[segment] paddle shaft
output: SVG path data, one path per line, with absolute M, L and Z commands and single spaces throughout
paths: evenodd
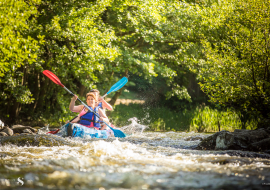
M 106 94 L 102 96 L 103 100 L 108 94 Z
M 88 105 L 87 105 L 82 101 L 78 98 L 76 99 L 78 100 L 91 112 L 97 117 L 100 118 L 100 116 L 98 116 L 95 112 L 91 111 L 91 110 Z M 68 89 L 64 86 L 62 87 L 73 96 L 75 95 Z M 108 127 L 112 129 L 112 127 L 111 127 L 104 121 L 103 121 Z

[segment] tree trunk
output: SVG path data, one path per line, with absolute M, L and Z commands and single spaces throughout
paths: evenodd
M 40 77 L 40 92 L 38 101 L 37 106 L 37 108 L 43 110 L 44 101 L 45 91 L 46 93 L 46 88 L 48 84 L 48 79 L 41 75 L 43 77 Z
M 35 86 L 34 95 L 35 103 L 34 101 L 33 112 L 34 112 L 38 104 L 39 97 L 40 91 L 40 76 L 39 72 L 36 76 Z
M 15 122 L 19 115 L 20 110 L 21 108 L 20 103 L 16 101 L 13 105 L 12 108 L 11 112 L 11 116 L 15 118 L 11 121 L 14 122 Z
M 111 99 L 109 102 L 110 105 L 113 106 L 114 106 L 116 102 L 120 95 L 121 95 L 122 91 L 123 88 L 121 89 L 115 93 L 115 94 Z
M 85 96 L 85 93 L 86 87 L 80 83 L 79 86 L 79 97 L 81 97 Z

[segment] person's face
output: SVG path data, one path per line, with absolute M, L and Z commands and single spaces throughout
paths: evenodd
M 95 107 L 95 102 L 96 102 L 94 98 L 92 96 L 88 96 L 86 101 L 88 106 Z

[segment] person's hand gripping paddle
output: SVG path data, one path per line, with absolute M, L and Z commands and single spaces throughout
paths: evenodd
M 45 75 L 56 84 L 62 87 L 73 96 L 74 96 L 74 94 L 62 84 L 59 78 L 54 74 L 48 70 L 44 70 L 43 73 Z M 119 89 L 124 86 L 127 82 L 127 78 L 125 76 L 122 82 L 121 80 L 119 82 L 121 81 L 121 83 L 118 84 L 118 82 L 114 85 L 107 94 L 109 94 L 111 92 L 115 91 Z M 104 123 L 114 132 L 114 136 L 116 137 L 120 137 L 121 138 L 126 137 L 126 134 L 120 130 L 116 129 L 115 129 L 110 126 L 105 122 Z M 99 118 L 99 117 L 95 112 L 91 111 L 91 110 L 88 105 L 87 105 L 82 101 L 78 98 L 77 98 L 85 107 Z M 121 87 L 119 88 L 118 86 L 119 86 Z M 117 84 L 119 85 L 115 85 Z

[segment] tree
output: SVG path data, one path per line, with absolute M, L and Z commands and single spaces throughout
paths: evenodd
M 243 125 L 249 119 L 256 118 L 263 123 L 267 123 L 270 118 L 270 104 L 269 100 L 270 96 L 269 47 L 270 33 L 270 2 L 262 0 L 256 1 L 250 0 L 240 1 L 228 0 L 217 6 L 213 6 L 212 14 L 207 15 L 213 19 L 209 19 L 207 24 L 213 27 L 211 32 L 217 34 L 214 36 L 205 36 L 204 45 L 204 53 L 206 61 L 202 61 L 204 65 L 199 74 L 203 82 L 200 84 L 202 88 L 209 96 L 212 102 L 216 103 L 222 106 L 232 107 L 239 111 Z
M 34 121 L 44 117 L 51 118 L 57 118 L 64 122 L 67 118 L 63 115 L 68 115 L 67 105 L 70 100 L 65 91 L 57 86 L 51 84 L 50 80 L 40 73 L 45 69 L 50 70 L 56 74 L 66 86 L 74 92 L 84 96 L 85 91 L 98 86 L 103 86 L 105 91 L 122 76 L 131 73 L 142 75 L 149 80 L 153 77 L 159 76 L 164 78 L 168 87 L 167 98 L 175 97 L 182 99 L 192 100 L 187 90 L 190 73 L 188 65 L 192 62 L 197 63 L 202 54 L 200 39 L 204 31 L 200 26 L 201 16 L 199 4 L 182 2 L 173 0 L 169 1 L 161 0 L 156 1 L 126 0 L 115 1 L 111 0 L 84 0 L 80 1 L 70 0 L 64 1 L 60 0 L 48 1 L 27 1 L 31 6 L 26 6 L 26 1 L 15 1 L 21 3 L 26 11 L 32 10 L 24 19 L 17 17 L 15 22 L 27 24 L 16 30 L 14 23 L 10 29 L 11 33 L 4 33 L 8 36 L 15 32 L 24 34 L 23 38 L 29 40 L 29 51 L 23 50 L 23 46 L 16 47 L 14 51 L 7 51 L 11 57 L 16 57 L 20 52 L 24 52 L 24 59 L 15 67 L 8 67 L 2 72 L 0 89 L 4 96 L 0 103 L 0 111 L 6 118 L 10 117 L 13 123 L 20 112 L 22 118 L 29 118 Z M 10 58 L 5 64 L 14 65 L 18 62 L 12 62 Z M 8 1 L 2 1 L 3 6 L 8 5 Z M 30 48 L 34 55 L 29 57 Z M 20 36 L 11 37 L 16 41 Z M 116 100 L 118 93 L 111 99 Z M 1 58 L 6 59 L 7 56 L 3 54 Z M 16 81 L 16 85 L 11 88 L 14 82 L 11 81 Z M 11 111 L 8 107 L 17 112 Z M 8 22 L 4 22 L 6 27 Z
M 190 82 L 189 78 L 192 76 L 189 70 L 189 64 L 196 62 L 202 56 L 201 51 L 201 45 L 200 36 L 204 31 L 200 28 L 201 15 L 197 12 L 200 8 L 195 4 L 189 4 L 185 2 L 173 1 L 129 1 L 124 0 L 120 1 L 115 1 L 113 5 L 104 12 L 103 17 L 104 23 L 114 30 L 118 39 L 112 43 L 118 48 L 121 53 L 113 62 L 112 66 L 104 69 L 109 73 L 124 72 L 124 68 L 133 74 L 144 75 L 146 79 L 151 80 L 151 78 L 159 76 L 165 79 L 169 90 L 164 92 L 167 98 L 177 97 L 177 99 L 192 101 L 190 94 L 187 90 Z
M 16 116 L 20 112 L 20 103 L 28 104 L 33 102 L 32 95 L 28 87 L 27 80 L 26 68 L 37 60 L 39 45 L 43 43 L 42 38 L 39 34 L 33 39 L 29 34 L 29 32 L 33 23 L 35 23 L 35 19 L 37 12 L 35 6 L 41 1 L 37 0 L 32 0 L 27 2 L 21 1 L 7 0 L 5 1 L 0 1 L 0 31 L 1 35 L 0 40 L 0 67 L 1 101 L 2 102 L 1 106 L 7 110 L 3 115 L 9 116 L 11 114 Z
M 69 87 L 77 92 L 80 86 L 86 86 L 91 89 L 98 79 L 95 73 L 101 71 L 104 67 L 100 60 L 102 59 L 113 60 L 118 54 L 116 49 L 107 46 L 110 41 L 114 38 L 113 31 L 105 29 L 99 17 L 100 13 L 110 6 L 110 1 L 42 1 L 10 1 L 1 1 L 3 11 L 0 12 L 5 19 L 1 21 L 1 67 L 0 75 L 2 84 L 0 88 L 2 93 L 1 108 L 2 117 L 9 118 L 13 123 L 20 112 L 22 117 L 27 117 L 30 115 L 32 120 L 44 114 L 54 115 L 59 117 L 61 112 L 67 112 L 65 105 L 68 100 L 63 97 L 64 91 L 53 85 L 49 85 L 49 80 L 44 77 L 41 72 L 46 69 L 50 70 L 56 73 L 63 81 Z

